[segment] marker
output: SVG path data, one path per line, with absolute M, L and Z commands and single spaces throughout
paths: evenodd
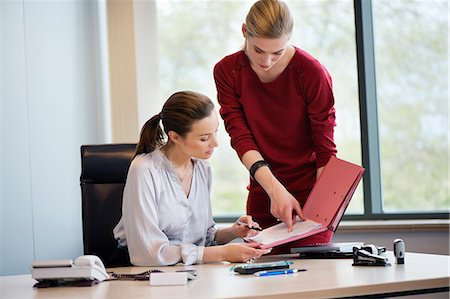
M 258 277 L 265 276 L 279 275 L 288 274 L 292 274 L 300 271 L 302 272 L 307 270 L 305 269 L 288 269 L 284 270 L 280 270 L 264 271 L 259 271 L 253 274 L 256 276 L 260 276 Z
M 258 227 L 254 227 L 254 226 L 251 227 L 246 223 L 238 220 L 237 223 L 237 224 L 246 226 L 247 227 L 251 229 L 257 230 L 258 231 L 262 231 L 262 228 Z

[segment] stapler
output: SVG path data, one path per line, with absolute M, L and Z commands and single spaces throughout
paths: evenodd
M 380 255 L 374 254 L 364 249 L 363 249 L 355 247 L 353 249 L 353 266 L 390 266 L 390 264 L 387 257 L 382 256 Z

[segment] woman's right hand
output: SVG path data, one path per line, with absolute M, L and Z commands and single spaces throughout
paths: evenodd
M 255 248 L 260 245 L 257 243 L 233 243 L 229 244 L 223 245 L 223 253 L 222 251 L 224 261 L 235 262 L 247 262 L 254 259 L 258 258 L 263 255 L 269 253 L 272 249 L 263 249 Z
M 298 215 L 302 220 L 306 220 L 301 209 L 299 202 L 292 196 L 275 176 L 274 176 L 269 167 L 260 167 L 254 174 L 256 181 L 260 184 L 270 197 L 271 203 L 270 212 L 275 217 L 286 223 L 289 232 L 291 232 L 295 216 Z M 263 158 L 259 152 L 255 150 L 248 150 L 242 157 L 243 164 L 249 169 L 256 161 L 263 160 Z
M 304 216 L 299 203 L 281 184 L 280 187 L 274 189 L 270 195 L 271 203 L 270 211 L 273 216 L 279 219 L 286 224 L 289 232 L 291 232 L 294 220 L 297 214 L 302 220 L 306 220 L 306 217 Z

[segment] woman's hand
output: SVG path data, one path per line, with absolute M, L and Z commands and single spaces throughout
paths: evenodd
M 277 188 L 270 196 L 271 202 L 270 212 L 273 216 L 279 219 L 286 224 L 289 232 L 291 232 L 294 220 L 297 214 L 302 220 L 306 220 L 306 217 L 304 216 L 299 203 L 284 187 Z
M 258 249 L 259 243 L 232 243 L 223 246 L 223 260 L 231 262 L 247 262 L 254 259 L 258 258 L 263 255 L 269 253 L 272 249 Z
M 218 244 L 225 244 L 237 238 L 250 237 L 256 235 L 258 231 L 249 227 L 260 228 L 259 224 L 253 221 L 251 216 L 245 215 L 239 218 L 233 225 L 226 228 L 219 229 L 216 233 L 215 239 Z
M 216 246 L 209 246 L 204 248 L 203 259 L 204 263 L 225 261 L 232 262 L 247 262 L 255 259 L 265 254 L 269 253 L 272 249 L 261 249 L 257 248 L 261 244 L 255 243 L 231 243 L 226 245 Z
M 260 229 L 260 227 L 258 223 L 254 221 L 253 220 L 251 216 L 247 215 L 242 215 L 244 216 L 240 216 L 238 220 L 232 225 L 231 229 L 232 231 L 236 236 L 241 238 L 254 236 L 258 234 L 260 232 L 256 229 Z
M 294 219 L 297 214 L 302 220 L 306 220 L 301 209 L 299 202 L 292 196 L 275 176 L 274 176 L 269 167 L 260 167 L 254 174 L 255 180 L 260 184 L 270 197 L 271 203 L 270 212 L 275 217 L 286 223 L 289 232 L 291 232 Z M 249 170 L 256 161 L 263 160 L 262 154 L 255 150 L 248 150 L 242 157 L 242 162 Z

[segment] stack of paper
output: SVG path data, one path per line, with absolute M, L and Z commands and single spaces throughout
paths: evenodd
M 322 224 L 311 220 L 301 221 L 298 217 L 293 226 L 293 230 L 289 233 L 287 231 L 287 227 L 285 223 L 280 223 L 271 227 L 267 228 L 257 235 L 253 237 L 246 238 L 247 241 L 251 241 L 263 244 L 260 248 L 269 248 L 295 240 L 309 236 L 315 234 L 319 231 L 328 230 Z

